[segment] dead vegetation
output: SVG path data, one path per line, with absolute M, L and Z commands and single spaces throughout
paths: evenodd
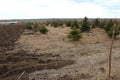
M 19 39 L 15 42 L 14 49 L 9 51 L 5 51 L 0 53 L 0 80 L 17 80 L 17 79 L 21 74 L 21 73 L 25 71 L 25 73 L 21 78 L 21 80 L 105 80 L 107 75 L 108 58 L 110 38 L 109 38 L 104 30 L 99 28 L 95 28 L 90 31 L 91 32 L 86 32 L 82 33 L 83 37 L 80 41 L 73 42 L 67 38 L 67 34 L 72 30 L 68 27 L 55 27 L 57 28 L 51 27 L 47 27 L 50 31 L 45 35 L 40 34 L 40 33 L 29 30 L 25 30 L 24 32 Z M 120 58 L 119 54 L 120 48 L 119 44 L 120 46 L 119 38 L 115 41 L 113 51 L 113 58 L 114 62 L 113 63 L 113 67 L 114 73 L 112 74 L 113 78 L 113 80 L 119 80 L 120 76 L 119 77 L 120 72 L 118 72 L 120 65 L 119 66 Z
M 26 71 L 26 73 L 30 73 L 38 70 L 51 69 L 58 69 L 67 65 L 74 64 L 75 61 L 73 60 L 64 60 L 60 59 L 59 55 L 56 56 L 56 55 L 47 54 L 43 54 L 37 55 L 34 53 L 35 54 L 22 53 L 16 52 L 18 53 L 8 53 L 0 54 L 1 58 L 0 68 L 0 72 L 1 78 L 3 78 L 10 77 L 10 76 L 19 74 L 23 72 L 24 71 Z M 57 57 L 55 58 L 54 58 L 55 56 Z M 54 57 L 52 57 L 53 55 Z

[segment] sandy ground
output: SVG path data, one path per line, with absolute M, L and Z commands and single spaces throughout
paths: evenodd
M 38 33 L 34 33 L 31 31 L 26 30 L 21 37 L 16 43 L 18 45 L 23 49 L 25 50 L 29 50 L 31 53 L 42 54 L 49 54 L 58 55 L 63 59 L 70 59 L 75 60 L 75 63 L 73 65 L 69 65 L 61 68 L 59 69 L 45 69 L 40 71 L 36 71 L 32 73 L 29 74 L 29 80 L 106 80 L 108 72 L 108 59 L 109 51 L 111 40 L 107 35 L 105 31 L 99 28 L 92 29 L 91 31 L 87 33 L 83 33 L 83 38 L 79 41 L 73 42 L 75 41 L 71 41 L 66 37 L 67 35 L 71 30 L 71 29 L 67 27 L 61 28 L 62 27 L 57 28 L 49 27 L 48 26 L 49 32 L 45 35 Z M 120 64 L 119 66 L 120 60 L 120 54 L 119 56 L 120 48 L 120 39 L 118 36 L 118 38 L 114 43 L 112 59 L 112 80 L 120 80 Z

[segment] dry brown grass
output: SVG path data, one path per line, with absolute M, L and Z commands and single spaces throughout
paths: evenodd
M 9 76 L 12 80 L 16 79 L 15 74 L 17 77 L 25 70 L 29 73 L 31 73 L 31 76 L 27 76 L 30 74 L 27 74 L 22 78 L 26 78 L 25 76 L 29 77 L 33 77 L 29 80 L 35 79 L 40 80 L 39 77 L 44 78 L 46 78 L 43 80 L 57 80 L 55 79 L 62 80 L 85 80 L 105 80 L 107 75 L 108 61 L 107 63 L 108 58 L 109 48 L 111 39 L 108 37 L 105 31 L 99 28 L 92 29 L 91 31 L 87 33 L 83 33 L 83 38 L 79 41 L 74 42 L 69 40 L 66 35 L 72 30 L 68 27 L 64 27 L 64 28 L 59 27 L 55 28 L 51 27 L 48 27 L 49 31 L 46 35 L 43 35 L 39 33 L 26 30 L 19 40 L 16 42 L 16 46 L 14 50 L 4 54 L 1 54 L 2 58 L 0 58 L 0 65 L 6 65 L 10 62 L 11 63 L 9 67 L 10 72 L 5 72 L 4 76 Z M 119 51 L 120 53 L 120 46 L 119 37 L 118 40 L 115 40 L 113 51 L 113 60 L 114 60 L 113 64 L 116 74 L 120 66 L 119 64 L 120 60 Z M 116 80 L 120 77 L 119 75 L 114 74 Z M 9 80 L 8 78 L 4 78 L 4 80 Z M 22 52 L 19 54 L 17 53 Z M 74 64 L 72 65 L 69 64 Z

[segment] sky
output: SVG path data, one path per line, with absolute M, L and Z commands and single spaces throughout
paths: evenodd
M 120 0 L 0 0 L 0 19 L 28 19 L 51 18 L 82 18 L 86 16 L 89 18 L 120 18 Z

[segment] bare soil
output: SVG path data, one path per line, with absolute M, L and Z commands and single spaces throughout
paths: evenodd
M 0 53 L 0 70 L 1 79 L 4 80 L 17 80 L 17 78 L 23 71 L 27 71 L 21 79 L 22 80 L 105 80 L 107 79 L 108 71 L 108 58 L 111 41 L 111 40 L 103 29 L 97 28 L 92 29 L 90 32 L 86 32 L 82 34 L 83 38 L 79 41 L 73 42 L 75 41 L 71 41 L 67 38 L 67 34 L 72 30 L 68 27 L 57 27 L 59 28 L 48 27 L 49 31 L 48 33 L 44 35 L 37 32 L 34 33 L 33 31 L 25 30 L 24 32 L 19 39 L 15 44 L 14 50 L 5 52 L 4 54 Z M 120 60 L 120 54 L 119 56 L 120 48 L 120 37 L 118 36 L 116 40 L 114 42 L 112 58 L 112 80 L 120 80 L 120 64 L 119 66 Z

